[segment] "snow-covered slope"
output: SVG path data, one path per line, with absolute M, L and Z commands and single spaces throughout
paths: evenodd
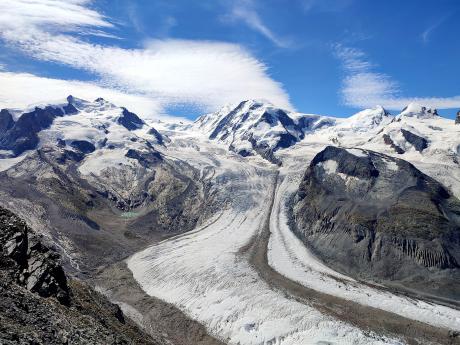
M 415 103 L 410 103 L 409 105 L 404 108 L 400 114 L 400 117 L 415 117 L 421 119 L 425 119 L 434 118 L 438 117 L 437 110 L 435 109 L 428 108 L 419 104 Z
M 410 161 L 420 170 L 447 186 L 456 196 L 460 196 L 459 142 L 460 126 L 438 116 L 434 110 L 412 105 L 394 117 L 380 107 L 364 110 L 348 118 L 339 118 L 286 111 L 264 102 L 246 101 L 200 117 L 194 125 L 158 123 L 161 133 L 127 110 L 100 99 L 90 102 L 70 97 L 65 103 L 22 111 L 26 116 L 15 111 L 0 111 L 0 160 L 1 174 L 0 203 L 23 205 L 22 214 L 33 210 L 31 218 L 52 220 L 57 240 L 73 259 L 81 251 L 96 265 L 109 264 L 114 252 L 121 258 L 143 249 L 129 258 L 128 265 L 137 281 L 146 293 L 170 303 L 204 325 L 210 333 L 229 344 L 404 344 L 406 332 L 382 330 L 381 319 L 396 318 L 409 327 L 421 327 L 412 333 L 418 342 L 419 330 L 425 327 L 437 327 L 447 334 L 447 329 L 460 330 L 460 316 L 458 310 L 398 294 L 360 282 L 336 272 L 318 259 L 291 231 L 287 205 L 296 191 L 312 158 L 328 145 L 342 146 L 354 155 L 366 156 L 363 150 L 371 150 Z M 151 235 L 159 229 L 190 232 L 157 242 Z M 349 319 L 350 305 L 367 315 L 377 315 L 375 324 L 362 319 L 359 312 Z M 323 168 L 332 173 L 336 167 L 327 163 Z M 307 297 L 296 295 L 296 291 L 306 292 Z M 351 176 L 345 176 L 347 182 L 353 183 Z M 116 246 L 112 242 L 111 236 L 116 237 Z
M 274 154 L 277 150 L 290 147 L 304 138 L 304 132 L 332 124 L 332 121 L 325 121 L 319 116 L 294 114 L 282 109 L 277 108 L 270 104 L 257 101 L 244 101 L 236 106 L 231 105 L 223 107 L 219 112 L 204 115 L 195 121 L 195 126 L 200 130 L 209 135 L 209 139 L 219 141 L 227 145 L 229 149 L 243 156 L 258 154 L 274 163 L 278 162 Z
M 196 121 L 194 128 L 205 134 L 208 138 L 224 145 L 229 149 L 243 156 L 259 155 L 277 164 L 283 164 L 283 157 L 287 152 L 300 150 L 304 147 L 314 148 L 318 152 L 327 145 L 333 145 L 345 147 L 362 147 L 392 155 L 396 155 L 413 163 L 418 163 L 417 167 L 427 174 L 440 177 L 440 181 L 460 195 L 460 170 L 458 166 L 460 150 L 460 127 L 450 120 L 438 116 L 437 111 L 414 103 L 409 104 L 401 113 L 394 116 L 379 106 L 361 111 L 348 118 L 339 118 L 291 112 L 277 108 L 270 104 L 254 101 L 245 101 L 236 106 L 232 105 L 226 106 L 216 113 L 204 115 Z M 426 164 L 442 164 L 444 168 L 437 171 Z
M 213 217 L 191 232 L 156 244 L 131 257 L 127 262 L 135 278 L 147 293 L 175 305 L 191 317 L 203 323 L 211 333 L 230 344 L 406 344 L 404 339 L 381 336 L 322 313 L 309 302 L 292 296 L 289 289 L 275 284 L 267 278 L 266 270 L 253 261 L 253 246 L 261 242 L 265 231 L 270 231 L 267 257 L 269 266 L 290 279 L 315 291 L 382 310 L 439 327 L 454 329 L 459 328 L 459 312 L 450 308 L 409 298 L 363 284 L 334 271 L 316 258 L 297 238 L 290 230 L 286 204 L 297 187 L 310 161 L 321 145 L 310 145 L 305 140 L 282 152 L 283 165 L 280 169 L 257 157 L 249 159 L 232 153 L 201 134 L 186 129 L 171 135 L 170 155 L 189 162 L 205 176 L 209 188 L 208 193 L 215 196 Z M 359 155 L 361 150 L 352 150 Z M 276 179 L 278 170 L 281 176 Z
M 390 123 L 394 118 L 382 107 L 364 110 L 346 119 L 342 119 L 312 114 L 305 114 L 293 112 L 277 108 L 270 104 L 256 101 L 245 101 L 236 106 L 228 105 L 215 113 L 204 115 L 195 122 L 195 126 L 211 139 L 225 144 L 231 150 L 243 156 L 258 154 L 272 162 L 281 163 L 275 152 L 292 146 L 308 137 L 319 137 L 328 142 L 338 143 L 343 136 L 352 139 L 374 133 L 380 128 Z

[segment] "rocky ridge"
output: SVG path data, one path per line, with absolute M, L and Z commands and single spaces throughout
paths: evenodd
M 59 255 L 52 248 L 47 246 L 23 221 L 7 210 L 0 207 L 0 343 L 5 345 L 20 344 L 134 344 L 167 344 L 167 340 L 163 339 L 161 335 L 155 340 L 137 327 L 133 322 L 126 318 L 120 308 L 82 282 L 68 278 L 59 262 Z
M 327 263 L 338 270 L 359 278 L 395 283 L 399 282 L 404 286 L 454 300 L 458 297 L 456 286 L 460 280 L 460 201 L 438 182 L 422 173 L 408 162 L 371 151 L 355 149 L 350 150 L 329 146 L 314 157 L 293 200 L 293 228 L 298 237 Z

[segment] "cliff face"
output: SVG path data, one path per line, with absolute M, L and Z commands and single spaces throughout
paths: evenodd
M 460 258 L 460 202 L 455 198 L 439 183 L 421 172 L 408 162 L 374 152 L 355 149 L 349 150 L 329 146 L 316 156 L 309 167 L 295 197 L 293 211 L 295 232 L 299 238 L 327 263 L 338 270 L 359 278 L 401 284 L 405 287 L 441 297 L 458 299 L 454 286 L 460 282 L 459 266 Z
M 164 344 L 162 339 L 155 341 L 140 330 L 129 320 L 125 318 L 120 308 L 82 282 L 68 278 L 59 262 L 59 256 L 53 249 L 43 244 L 41 240 L 23 221 L 7 210 L 0 208 L 0 344 L 6 344 L 156 344 Z
M 457 114 L 455 122 L 456 124 L 460 124 L 460 111 L 458 111 Z

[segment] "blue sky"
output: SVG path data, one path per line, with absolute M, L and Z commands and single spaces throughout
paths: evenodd
M 161 114 L 179 115 L 193 118 L 201 113 L 215 110 L 225 103 L 248 98 L 266 99 L 277 105 L 303 112 L 342 116 L 348 116 L 366 107 L 382 105 L 394 113 L 413 101 L 439 109 L 442 115 L 452 118 L 460 106 L 460 21 L 460 2 L 456 0 L 361 1 L 357 0 L 203 0 L 199 1 L 97 0 L 2 0 L 0 7 L 0 81 L 4 86 L 0 93 L 0 106 L 13 106 L 61 98 L 67 92 L 86 98 L 103 96 L 152 117 Z

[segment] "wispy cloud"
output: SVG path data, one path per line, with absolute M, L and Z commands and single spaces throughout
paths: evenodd
M 341 62 L 345 73 L 342 83 L 342 87 L 340 91 L 343 101 L 346 105 L 357 108 L 370 107 L 381 105 L 388 109 L 399 110 L 403 108 L 409 103 L 414 102 L 427 106 L 440 109 L 460 108 L 460 96 L 446 97 L 405 97 L 401 96 L 400 85 L 388 75 L 374 71 L 378 66 L 370 62 L 366 54 L 360 50 L 338 44 L 334 46 L 334 51 L 336 55 Z
M 273 32 L 263 21 L 258 13 L 256 9 L 255 2 L 252 0 L 240 0 L 236 1 L 232 1 L 231 9 L 229 14 L 223 17 L 225 20 L 236 21 L 240 21 L 244 23 L 249 27 L 263 36 L 272 42 L 272 43 L 281 48 L 288 48 L 292 46 L 292 40 L 280 36 Z
M 94 10 L 89 8 L 90 0 L 72 0 L 68 1 L 54 0 L 5 0 L 0 3 L 0 38 L 7 44 L 20 50 L 34 58 L 66 65 L 93 73 L 98 79 L 98 84 L 110 88 L 155 99 L 163 107 L 181 104 L 192 104 L 206 111 L 214 110 L 223 104 L 249 98 L 262 98 L 284 107 L 292 108 L 287 95 L 280 84 L 269 77 L 267 67 L 239 45 L 219 42 L 180 40 L 149 40 L 142 49 L 125 49 L 115 46 L 105 46 L 91 43 L 74 33 L 89 30 L 99 30 L 113 27 L 109 20 Z M 41 14 L 37 18 L 33 15 L 34 11 Z M 46 16 L 40 13 L 39 9 L 45 10 Z
M 423 43 L 428 44 L 434 31 L 444 23 L 449 17 L 450 16 L 444 16 L 439 19 L 434 23 L 425 29 L 420 35 L 420 37 Z

